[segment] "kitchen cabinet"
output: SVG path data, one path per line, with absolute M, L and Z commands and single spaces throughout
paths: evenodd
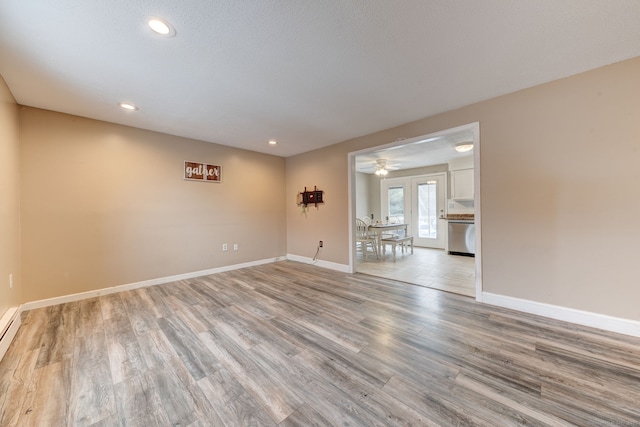
M 474 200 L 474 169 L 461 169 L 459 170 L 453 170 L 450 172 L 451 182 L 451 199 L 458 200 Z

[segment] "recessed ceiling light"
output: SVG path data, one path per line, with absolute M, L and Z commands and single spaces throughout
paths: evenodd
M 168 37 L 173 37 L 176 35 L 176 31 L 174 27 L 167 21 L 163 19 L 159 18 L 151 18 L 148 22 L 149 27 L 156 33 L 163 36 Z
M 130 103 L 127 103 L 123 102 L 118 105 L 123 109 L 129 111 L 137 111 L 138 109 L 138 107 Z
M 456 145 L 454 148 L 456 151 L 462 153 L 462 152 L 466 152 L 472 150 L 474 145 L 473 144 L 472 142 L 464 142 L 466 143 L 461 143 Z
M 269 140 L 268 143 L 270 145 L 277 145 L 277 141 L 272 139 L 273 140 Z

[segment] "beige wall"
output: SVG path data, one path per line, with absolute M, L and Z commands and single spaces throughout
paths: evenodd
M 640 205 L 640 57 L 627 61 L 508 95 L 287 159 L 287 220 L 288 252 L 308 257 L 319 236 L 329 243 L 323 259 L 342 264 L 349 263 L 348 232 L 347 153 L 388 143 L 398 139 L 415 137 L 474 122 L 480 122 L 480 141 L 483 286 L 487 292 L 640 321 L 640 289 L 637 270 L 640 224 L 631 218 Z M 315 184 L 326 191 L 326 204 L 307 215 L 301 215 L 293 202 L 296 189 Z
M 287 230 L 287 250 L 288 254 L 311 258 L 315 254 L 319 239 L 324 241 L 324 246 L 319 255 L 319 259 L 330 262 L 345 264 L 348 259 L 347 228 L 347 188 L 346 157 L 342 155 L 342 147 L 334 145 L 323 150 L 309 152 L 304 155 L 287 158 L 286 165 L 286 208 Z M 324 203 L 317 206 L 311 206 L 304 210 L 296 204 L 296 195 L 303 190 L 305 186 L 310 189 L 317 185 L 318 190 L 323 190 Z
M 20 304 L 22 285 L 21 279 L 20 252 L 20 216 L 19 147 L 18 107 L 4 80 L 0 76 L 0 318 L 9 307 L 15 307 Z M 13 288 L 9 289 L 9 274 L 13 274 Z
M 31 108 L 20 107 L 22 201 L 22 225 L 23 301 L 31 301 L 185 273 L 286 255 L 286 230 L 284 206 L 285 161 L 278 157 Z M 202 183 L 183 180 L 183 160 L 223 165 L 223 183 Z M 229 252 L 221 252 L 222 243 L 229 243 Z M 232 251 L 233 243 L 239 243 L 239 252 Z
M 371 197 L 371 175 L 366 173 L 356 172 L 355 175 L 355 213 L 356 217 L 361 218 L 368 216 L 373 212 Z

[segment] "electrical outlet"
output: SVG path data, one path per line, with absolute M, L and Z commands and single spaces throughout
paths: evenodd
M 222 251 L 228 251 L 228 245 L 225 243 L 223 243 L 222 246 Z
M 238 251 L 239 247 L 240 246 L 236 243 L 234 243 L 233 248 L 234 251 Z
M 321 247 L 323 247 L 323 242 L 321 239 L 319 242 L 319 247 L 323 248 Z
M 11 274 L 9 274 L 9 288 L 12 288 L 13 286 L 13 275 Z

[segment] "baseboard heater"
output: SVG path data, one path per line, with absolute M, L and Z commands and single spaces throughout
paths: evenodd
M 11 307 L 7 311 L 0 320 L 0 361 L 3 358 L 17 332 L 20 325 L 20 319 L 18 307 Z

